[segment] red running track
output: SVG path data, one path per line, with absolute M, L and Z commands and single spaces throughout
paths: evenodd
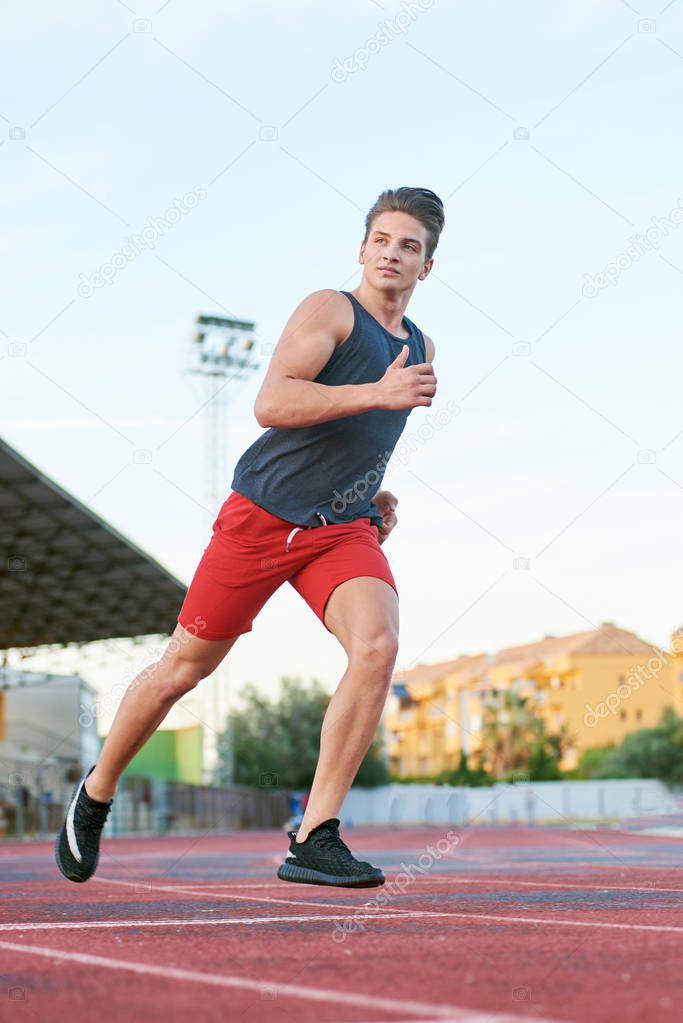
M 674 1020 L 683 1018 L 681 950 L 683 943 L 683 840 L 613 832 L 524 828 L 355 829 L 344 834 L 355 853 L 384 867 L 387 885 L 358 891 L 287 884 L 274 877 L 287 845 L 283 832 L 243 832 L 220 836 L 104 840 L 97 877 L 82 886 L 65 881 L 57 871 L 49 842 L 0 845 L 1 910 L 0 915 L 0 1018 L 36 1023 L 48 1020 L 179 1023 L 186 1020 L 297 1023 L 423 1023 L 449 1020 L 460 1023 L 520 1023 L 531 1020 L 583 1023 Z

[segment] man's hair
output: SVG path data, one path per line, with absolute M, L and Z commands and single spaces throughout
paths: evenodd
M 445 221 L 444 208 L 441 199 L 430 189 L 404 186 L 394 190 L 390 189 L 383 191 L 366 216 L 364 241 L 367 242 L 375 218 L 383 212 L 398 211 L 407 213 L 419 220 L 427 228 L 426 261 L 431 258 L 437 246 Z

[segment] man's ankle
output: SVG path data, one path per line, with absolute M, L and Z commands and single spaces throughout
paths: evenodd
M 90 775 L 84 782 L 84 788 L 87 795 L 92 799 L 98 802 L 110 802 L 113 798 L 115 789 L 100 787 L 97 780 Z

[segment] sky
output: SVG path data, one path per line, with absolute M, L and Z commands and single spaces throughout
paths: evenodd
M 406 314 L 435 340 L 438 389 L 432 408 L 413 410 L 384 482 L 398 497 L 399 524 L 384 548 L 400 589 L 400 669 L 613 623 L 664 647 L 682 622 L 683 414 L 680 398 L 683 251 L 680 112 L 683 89 L 683 1 L 450 3 L 440 0 L 258 3 L 99 0 L 65 3 L 56 8 L 44 2 L 5 10 L 0 113 L 2 303 L 0 310 L 0 436 L 188 585 L 218 509 L 207 506 L 203 471 L 204 423 L 200 382 L 187 371 L 194 319 L 200 312 L 256 321 L 258 372 L 230 385 L 225 498 L 237 458 L 261 432 L 252 407 L 273 346 L 295 306 L 314 290 L 356 288 L 365 214 L 382 190 L 407 185 L 430 187 L 445 201 L 446 221 L 432 272 L 414 291 Z M 331 691 L 345 668 L 342 649 L 289 586 L 282 587 L 228 656 L 225 683 L 236 696 L 247 681 L 273 693 L 282 674 L 319 678 Z M 97 647 L 84 673 L 101 692 L 118 692 L 132 655 Z M 133 243 L 134 259 L 119 257 Z

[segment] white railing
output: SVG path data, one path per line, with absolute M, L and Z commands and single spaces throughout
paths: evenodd
M 344 801 L 340 815 L 344 823 L 360 824 L 460 824 L 557 821 L 578 819 L 595 820 L 681 813 L 675 797 L 660 781 L 649 779 L 537 782 L 494 785 L 490 787 L 467 788 L 426 784 L 394 784 L 371 789 L 352 788 Z

